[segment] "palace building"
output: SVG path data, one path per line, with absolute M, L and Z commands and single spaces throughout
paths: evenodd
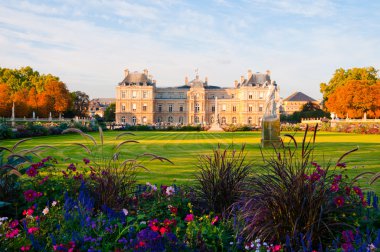
M 270 85 L 276 86 L 276 100 L 279 101 L 279 89 L 275 81 L 271 80 L 269 70 L 265 73 L 253 73 L 249 69 L 246 78 L 242 75 L 239 81 L 234 81 L 234 87 L 228 88 L 224 88 L 217 86 L 208 85 L 208 78 L 201 80 L 198 75 L 190 82 L 186 76 L 184 85 L 173 87 L 157 87 L 156 82 L 148 73 L 146 69 L 142 72 L 130 72 L 126 68 L 124 79 L 116 86 L 116 123 L 133 125 L 142 124 L 168 124 L 172 125 L 183 124 L 199 124 L 208 125 L 213 123 L 215 119 L 215 106 L 218 110 L 217 113 L 219 117 L 219 121 L 221 125 L 230 124 L 235 124 L 260 125 L 264 113 L 267 93 Z

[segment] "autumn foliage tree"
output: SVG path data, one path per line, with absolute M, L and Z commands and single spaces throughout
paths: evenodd
M 0 68 L 0 116 L 4 116 L 9 117 L 11 113 L 12 103 L 15 103 L 16 116 L 21 117 L 25 116 L 29 118 L 34 110 L 36 116 L 43 117 L 48 117 L 50 112 L 55 116 L 65 112 L 70 107 L 71 99 L 70 93 L 66 86 L 66 84 L 60 81 L 59 78 L 50 74 L 45 75 L 41 75 L 28 66 L 20 69 L 14 69 Z
M 329 111 L 334 112 L 340 117 L 346 117 L 347 115 L 351 118 L 361 118 L 365 115 L 369 117 L 375 118 L 380 116 L 380 81 L 377 81 L 374 83 L 367 80 L 350 80 L 346 84 L 339 87 L 332 93 L 330 94 L 326 103 L 325 102 L 326 107 Z

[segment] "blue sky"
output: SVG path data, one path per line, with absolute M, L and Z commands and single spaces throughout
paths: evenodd
M 137 1 L 0 1 L 0 67 L 17 68 L 29 65 L 41 73 L 50 73 L 60 77 L 72 91 L 77 90 L 85 91 L 92 97 L 115 97 L 115 87 L 123 78 L 123 70 L 141 71 L 146 67 L 160 86 L 183 85 L 185 76 L 194 77 L 194 70 L 199 69 L 200 78 L 208 77 L 209 84 L 229 87 L 250 69 L 254 72 L 271 71 L 271 76 L 280 86 L 280 95 L 284 98 L 296 91 L 301 91 L 317 99 L 321 98 L 319 83 L 328 81 L 339 66 L 345 68 L 371 66 L 380 69 L 380 1 L 285 0 L 281 1 L 253 0 L 229 1 L 225 0 L 205 1 L 179 1 L 175 0 Z

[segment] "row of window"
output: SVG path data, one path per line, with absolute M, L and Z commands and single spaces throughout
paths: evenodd
M 221 119 L 220 123 L 222 124 L 226 124 L 228 123 L 226 119 L 226 117 L 221 117 Z M 167 122 L 172 123 L 174 123 L 174 119 L 171 115 L 167 118 Z M 200 121 L 200 117 L 196 116 L 194 118 L 194 123 L 203 123 Z M 137 120 L 136 116 L 132 116 L 132 123 L 134 126 L 137 122 Z M 184 119 L 181 115 L 178 119 L 178 123 L 184 123 Z M 231 122 L 232 124 L 236 124 L 237 123 L 237 119 L 236 117 L 232 117 L 232 121 Z M 252 117 L 249 117 L 247 121 L 248 124 L 252 124 L 253 122 L 253 121 Z M 121 122 L 125 124 L 126 122 L 126 117 L 124 116 L 121 117 Z M 142 123 L 145 124 L 147 123 L 147 119 L 146 117 L 142 117 Z M 162 118 L 158 116 L 157 121 L 158 123 L 163 122 Z M 214 118 L 212 116 L 210 124 L 214 122 Z M 259 122 L 261 119 L 262 118 L 259 118 Z
M 136 98 L 140 97 L 140 91 L 132 91 L 130 95 L 130 98 Z M 149 98 L 149 92 L 147 91 L 142 91 L 141 94 L 141 98 L 145 99 L 148 98 Z M 121 91 L 121 99 L 126 99 L 127 97 L 127 91 Z
M 196 112 L 200 112 L 200 106 L 197 102 L 194 107 L 194 111 Z M 162 104 L 158 104 L 157 111 L 159 112 L 163 112 L 163 106 Z M 169 104 L 168 107 L 168 112 L 173 112 L 174 105 L 173 104 Z M 137 109 L 137 104 L 133 103 L 132 106 L 132 111 L 136 111 Z M 126 111 L 126 106 L 127 105 L 123 104 L 121 106 L 121 111 L 124 112 Z M 248 110 L 249 112 L 253 112 L 253 105 L 248 105 Z M 147 104 L 143 104 L 142 107 L 142 111 L 147 111 Z M 222 104 L 222 111 L 226 111 L 228 109 L 227 108 L 226 104 Z M 183 112 L 184 111 L 184 107 L 185 106 L 181 105 L 179 107 L 179 112 Z M 263 105 L 259 105 L 258 110 L 260 112 L 264 111 L 263 110 Z M 232 107 L 232 111 L 235 112 L 237 111 L 237 106 L 233 105 Z M 212 106 L 211 109 L 212 112 L 215 112 L 215 106 Z
M 170 93 L 168 97 L 163 97 L 166 95 L 163 93 L 157 93 L 155 97 L 159 99 L 166 98 L 177 98 L 182 99 L 186 96 L 185 95 L 184 93 Z M 255 99 L 253 98 L 263 99 L 264 97 L 265 92 L 259 92 L 255 93 L 252 92 L 248 93 L 248 99 Z M 136 98 L 140 97 L 140 91 L 139 91 L 134 90 L 130 92 L 130 97 L 128 98 Z M 142 91 L 141 94 L 141 98 L 145 99 L 150 97 L 148 91 Z M 128 91 L 121 91 L 121 99 L 126 99 L 128 95 Z M 214 100 L 215 96 L 216 95 L 210 95 L 209 98 Z M 199 98 L 199 94 L 198 93 L 194 95 L 195 99 Z M 235 98 L 235 94 L 231 94 L 231 99 Z M 223 99 L 224 97 L 225 96 L 220 97 Z

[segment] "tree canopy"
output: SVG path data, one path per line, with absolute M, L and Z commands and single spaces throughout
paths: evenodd
M 4 103 L 0 105 L 0 116 L 10 117 L 12 104 L 15 103 L 16 116 L 21 117 L 25 116 L 30 117 L 33 110 L 39 117 L 48 117 L 50 111 L 55 116 L 66 111 L 69 107 L 71 102 L 71 96 L 66 84 L 59 80 L 59 78 L 50 74 L 44 75 L 39 75 L 41 74 L 28 66 L 18 69 L 14 69 L 0 68 L 0 100 Z

